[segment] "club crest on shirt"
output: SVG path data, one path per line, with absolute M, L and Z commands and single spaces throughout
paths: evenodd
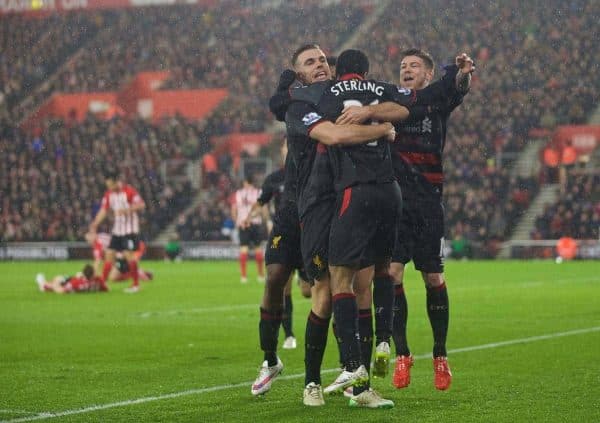
M 398 92 L 402 94 L 407 95 L 407 96 L 411 94 L 411 89 L 402 87 L 398 87 Z
M 425 117 L 425 118 L 422 122 L 422 132 L 424 133 L 429 132 L 427 133 L 432 133 L 432 123 L 431 119 L 428 118 L 430 117 Z
M 321 116 L 315 112 L 311 112 L 302 117 L 302 121 L 306 127 L 311 125 L 320 119 L 321 119 Z
M 281 242 L 282 236 L 280 235 L 276 236 L 274 236 L 272 240 L 271 248 L 273 249 L 277 249 L 279 246 L 280 240 Z
M 322 260 L 318 254 L 314 256 L 312 261 L 319 270 L 321 270 L 324 268 L 324 264 Z

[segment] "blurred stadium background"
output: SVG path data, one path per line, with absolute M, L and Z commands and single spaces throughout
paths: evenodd
M 556 240 L 566 235 L 579 240 L 579 258 L 599 258 L 600 156 L 599 58 L 595 52 L 599 37 L 600 3 L 593 1 L 534 0 L 526 3 L 515 1 L 353 1 L 85 0 L 0 1 L 0 163 L 0 258 L 87 258 L 83 237 L 104 190 L 101 170 L 109 166 L 121 168 L 148 204 L 142 230 L 151 247 L 147 257 L 159 257 L 166 242 L 177 237 L 182 241 L 184 258 L 234 257 L 229 230 L 229 199 L 246 171 L 263 175 L 278 164 L 276 142 L 282 138 L 282 128 L 268 111 L 267 101 L 294 48 L 306 41 L 319 42 L 330 55 L 350 46 L 363 49 L 371 56 L 373 77 L 398 82 L 398 52 L 414 45 L 430 50 L 438 65 L 437 73 L 462 50 L 474 57 L 478 68 L 469 97 L 451 119 L 445 155 L 448 254 L 452 257 L 488 258 L 503 257 L 554 257 Z

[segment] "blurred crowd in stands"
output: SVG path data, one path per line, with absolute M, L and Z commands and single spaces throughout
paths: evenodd
M 97 34 L 104 24 L 105 16 L 109 16 L 111 12 L 75 12 L 68 14 L 53 14 L 41 19 L 37 19 L 17 14 L 0 18 L 2 22 L 0 26 L 0 123 L 6 121 L 19 122 L 25 114 L 54 92 L 61 91 L 62 87 L 50 84 L 39 93 L 35 92 L 55 77 L 55 73 L 68 62 L 80 56 L 71 57 Z M 88 68 L 93 68 L 98 64 L 93 62 L 87 63 Z M 33 97 L 25 102 L 28 96 Z
M 566 183 L 566 188 L 561 194 L 557 203 L 546 205 L 543 214 L 537 217 L 531 239 L 556 239 L 567 236 L 577 239 L 599 239 L 600 217 L 600 173 L 588 174 L 574 168 L 569 170 L 569 174 Z
M 592 52 L 595 39 L 599 34 L 595 21 L 600 11 L 600 3 L 587 1 L 534 0 L 525 4 L 516 0 L 504 2 L 463 2 L 459 0 L 411 0 L 392 4 L 384 15 L 386 25 L 380 25 L 367 37 L 361 38 L 359 46 L 368 51 L 373 65 L 372 73 L 386 80 L 399 81 L 399 60 L 395 59 L 404 47 L 415 45 L 428 49 L 438 63 L 437 73 L 443 73 L 442 65 L 451 63 L 457 53 L 467 51 L 473 56 L 477 67 L 471 91 L 463 104 L 451 117 L 444 159 L 446 178 L 447 238 L 465 237 L 473 246 L 473 254 L 487 256 L 496 252 L 499 240 L 505 239 L 538 191 L 538 175 L 527 178 L 517 178 L 510 175 L 506 154 L 521 151 L 533 129 L 553 129 L 557 124 L 583 124 L 597 103 L 600 88 L 597 77 L 588 69 L 598 68 L 598 60 Z
M 190 183 L 186 181 L 165 182 L 160 171 L 162 161 L 181 156 L 181 149 L 186 139 L 187 130 L 193 131 L 193 127 L 175 118 L 169 119 L 161 125 L 152 125 L 141 120 L 127 121 L 116 118 L 110 121 L 101 120 L 91 117 L 82 123 L 71 126 L 62 121 L 48 121 L 38 135 L 27 135 L 15 128 L 4 128 L 0 136 L 0 185 L 2 189 L 0 220 L 0 232 L 4 241 L 67 240 L 82 240 L 84 235 L 105 191 L 103 174 L 108 169 L 120 170 L 127 181 L 137 189 L 146 203 L 146 211 L 142 214 L 144 233 L 148 238 L 154 236 L 188 204 L 192 195 Z
M 471 93 L 451 118 L 445 150 L 447 238 L 467 240 L 475 256 L 492 256 L 538 191 L 538 177 L 522 178 L 512 175 L 505 153 L 520 152 L 533 128 L 553 129 L 557 124 L 585 122 L 598 98 L 597 57 L 593 54 L 598 37 L 599 2 L 546 0 L 465 3 L 458 0 L 409 0 L 390 3 L 365 35 L 354 33 L 377 7 L 375 3 L 333 2 L 324 4 L 314 1 L 285 3 L 276 8 L 233 6 L 226 11 L 194 6 L 151 7 L 114 11 L 73 13 L 32 20 L 17 16 L 1 17 L 0 75 L 3 91 L 0 95 L 2 205 L 0 224 L 5 240 L 56 239 L 79 239 L 103 190 L 99 168 L 124 158 L 135 185 L 148 203 L 145 229 L 150 238 L 174 218 L 182 239 L 207 240 L 226 238 L 229 213 L 228 196 L 237 185 L 230 158 L 216 157 L 216 166 L 204 180 L 203 200 L 183 215 L 182 211 L 193 195 L 189 184 L 165 182 L 157 172 L 161 161 L 178 157 L 197 159 L 211 152 L 210 138 L 234 132 L 257 132 L 267 130 L 274 122 L 266 103 L 294 48 L 305 42 L 319 42 L 328 53 L 335 53 L 351 38 L 351 46 L 364 49 L 372 60 L 371 77 L 398 82 L 399 52 L 414 45 L 430 51 L 437 62 L 437 77 L 443 73 L 441 65 L 450 63 L 457 52 L 467 51 L 475 59 L 477 68 Z M 203 123 L 170 118 L 157 125 L 119 120 L 104 122 L 90 118 L 80 125 L 68 122 L 48 122 L 37 135 L 26 135 L 14 126 L 52 93 L 115 90 L 141 70 L 171 70 L 163 89 L 225 87 L 231 92 L 227 100 Z

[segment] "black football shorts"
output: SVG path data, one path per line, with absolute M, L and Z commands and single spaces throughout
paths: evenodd
M 397 236 L 392 261 L 405 264 L 412 260 L 417 270 L 427 273 L 444 273 L 444 210 L 442 204 L 438 198 L 430 200 L 405 200 L 402 216 L 399 220 Z
M 337 196 L 335 213 L 332 220 L 329 243 L 329 265 L 350 267 L 358 269 L 382 262 L 391 258 L 396 236 L 396 227 L 402 205 L 402 198 L 400 188 L 396 182 L 380 184 L 362 184 L 347 188 Z

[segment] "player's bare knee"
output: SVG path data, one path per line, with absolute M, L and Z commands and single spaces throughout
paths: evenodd
M 306 281 L 300 278 L 299 283 L 301 294 L 304 298 L 311 298 L 311 288 L 310 284 Z
M 278 264 L 271 264 L 267 266 L 267 272 L 266 287 L 270 290 L 279 290 L 283 293 L 284 288 L 288 282 L 292 270 L 285 266 Z
M 391 264 L 389 259 L 383 260 L 385 261 L 375 263 L 374 268 L 374 277 L 377 278 L 387 277 L 390 276 L 390 270 Z
M 372 296 L 372 291 L 369 286 L 369 289 L 359 290 L 361 291 L 355 291 L 357 304 L 360 310 L 361 309 L 370 309 L 372 304 L 373 299 Z
M 373 269 L 369 267 L 370 271 L 364 271 L 368 269 L 360 270 L 356 275 L 354 279 L 353 289 L 357 299 L 358 306 L 363 309 L 371 307 L 372 299 L 372 293 Z
M 331 291 L 332 295 L 336 295 L 340 293 L 349 293 L 353 292 L 353 279 L 355 272 L 354 270 L 345 267 L 339 266 L 330 266 L 331 280 Z
M 435 288 L 440 286 L 444 284 L 445 282 L 443 273 L 429 273 L 423 272 L 422 275 L 425 284 L 427 288 Z
M 331 314 L 331 292 L 329 288 L 329 281 L 320 281 L 316 280 L 311 290 L 311 297 L 312 311 L 320 317 L 323 318 L 328 318 Z
M 395 285 L 399 285 L 403 283 L 404 268 L 404 264 L 400 263 L 393 262 L 390 266 L 389 273 L 393 280 Z

